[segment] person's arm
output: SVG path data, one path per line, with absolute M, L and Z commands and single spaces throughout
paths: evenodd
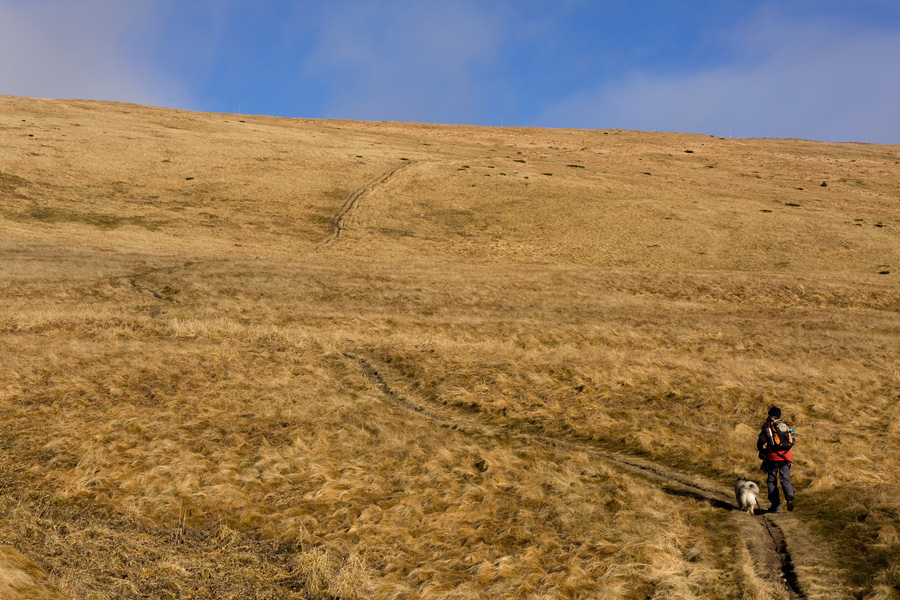
M 763 430 L 759 434 L 756 446 L 759 453 L 762 454 L 765 448 L 766 444 L 766 440 L 765 431 Z

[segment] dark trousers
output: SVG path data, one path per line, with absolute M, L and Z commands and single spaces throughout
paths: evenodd
M 771 509 L 776 509 L 780 504 L 780 498 L 777 483 L 780 479 L 781 486 L 787 499 L 793 500 L 795 495 L 790 479 L 790 472 L 791 462 L 787 461 L 763 461 L 762 470 L 766 473 L 767 477 L 766 481 L 769 501 L 771 505 Z

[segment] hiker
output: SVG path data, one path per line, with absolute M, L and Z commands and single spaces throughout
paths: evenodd
M 795 494 L 790 479 L 791 455 L 791 449 L 794 443 L 793 431 L 787 423 L 781 420 L 782 412 L 779 407 L 774 405 L 769 409 L 767 419 L 763 424 L 757 442 L 759 457 L 762 461 L 761 470 L 765 472 L 767 477 L 768 498 L 770 502 L 770 512 L 779 512 L 780 504 L 780 498 L 777 484 L 779 479 L 785 496 L 788 511 L 793 511 Z

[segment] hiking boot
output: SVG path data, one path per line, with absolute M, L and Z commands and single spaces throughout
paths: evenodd
M 794 498 L 790 498 L 786 500 L 787 505 L 787 509 L 788 511 L 792 511 L 794 507 Z
M 778 505 L 775 505 L 771 506 L 768 512 L 771 513 L 779 513 L 780 511 L 780 506 Z

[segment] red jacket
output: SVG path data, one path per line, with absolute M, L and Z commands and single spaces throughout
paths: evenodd
M 757 448 L 763 460 L 772 461 L 791 461 L 791 450 L 783 451 L 779 452 L 771 447 L 771 424 L 776 420 L 768 419 L 763 424 L 757 442 Z

